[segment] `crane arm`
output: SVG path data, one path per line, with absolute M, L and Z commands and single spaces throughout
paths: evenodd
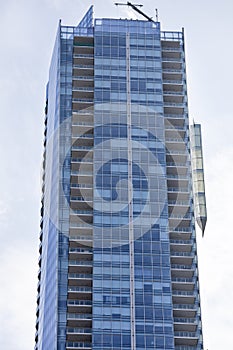
M 129 6 L 134 10 L 147 19 L 148 21 L 153 22 L 154 22 L 152 18 L 147 15 L 137 7 L 141 7 L 144 5 L 138 4 L 132 4 L 132 3 L 128 1 L 126 4 L 122 3 L 115 3 L 115 5 L 119 6 L 117 5 Z

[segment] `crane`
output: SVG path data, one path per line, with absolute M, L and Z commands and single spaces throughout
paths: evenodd
M 128 6 L 130 7 L 137 12 L 143 16 L 149 21 L 152 22 L 156 22 L 151 18 L 153 17 L 150 17 L 144 13 L 144 12 L 139 9 L 139 7 L 143 7 L 143 5 L 139 4 L 132 4 L 132 3 L 128 1 L 127 3 L 115 3 L 116 6 Z

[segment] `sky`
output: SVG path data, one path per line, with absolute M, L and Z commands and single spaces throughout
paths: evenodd
M 34 346 L 39 235 L 41 184 L 41 170 L 43 146 L 43 124 L 45 100 L 45 87 L 48 77 L 49 66 L 59 18 L 64 25 L 76 25 L 84 15 L 90 5 L 94 4 L 95 18 L 112 17 L 135 18 L 135 13 L 124 7 L 116 8 L 112 0 L 99 1 L 63 0 L 0 0 L 0 48 L 0 101 L 1 111 L 0 158 L 1 162 L 0 179 L 0 236 L 1 240 L 0 261 L 0 349 L 9 350 L 31 350 Z M 142 0 L 143 10 L 148 14 L 155 17 L 155 5 L 159 11 L 159 17 L 163 30 L 180 30 L 185 28 L 189 107 L 190 119 L 202 123 L 202 131 L 208 216 L 205 238 L 201 239 L 201 231 L 197 230 L 203 328 L 205 350 L 232 349 L 233 314 L 233 256 L 232 252 L 233 238 L 231 223 L 233 192 L 231 182 L 233 171 L 233 140 L 232 136 L 233 122 L 232 114 L 233 48 L 232 42 L 233 32 L 233 0 L 212 1 L 168 0 Z

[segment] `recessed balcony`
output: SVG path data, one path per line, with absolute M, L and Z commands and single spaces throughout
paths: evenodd
M 74 43 L 73 53 L 75 58 L 76 57 L 78 56 L 76 55 L 84 55 L 85 58 L 85 55 L 88 55 L 88 57 L 93 57 L 94 53 L 94 48 L 91 43 L 90 46 L 85 45 L 81 46 L 81 44 L 77 44 L 76 46 Z
M 172 290 L 177 291 L 193 291 L 194 289 L 194 282 L 192 278 L 177 278 L 173 277 L 172 280 Z
M 194 244 L 193 240 L 174 240 L 170 239 L 170 245 L 171 255 L 174 252 L 189 252 L 189 254 L 192 250 L 193 244 Z
M 193 264 L 194 254 L 190 252 L 179 252 L 171 251 L 171 264 L 176 265 L 189 265 L 189 266 Z
M 90 328 L 86 328 L 68 327 L 67 330 L 67 340 L 70 341 L 81 342 L 86 341 L 90 342 L 91 341 L 92 329 Z
M 193 278 L 195 271 L 195 269 L 192 264 L 190 267 L 189 265 L 171 264 L 171 272 L 172 278 Z M 181 302 L 176 302 L 179 304 L 181 304 Z
M 197 312 L 198 308 L 196 304 L 173 304 L 173 316 L 176 317 L 192 318 L 196 317 Z
M 195 346 L 197 345 L 198 341 L 198 335 L 194 332 L 176 332 L 176 331 L 174 332 L 175 338 L 175 345 Z
M 179 225 L 183 227 L 189 227 L 191 223 L 191 218 L 192 218 L 190 214 L 181 215 L 175 214 L 172 213 L 169 217 L 169 226 L 175 227 Z
M 67 342 L 66 349 L 69 350 L 83 350 L 85 347 L 85 350 L 91 350 L 92 348 L 92 343 L 90 343 L 84 342 L 86 343 L 78 342 Z
M 92 300 L 75 300 L 69 299 L 67 302 L 68 312 L 71 313 L 82 313 L 86 314 L 87 313 L 91 313 L 92 311 Z

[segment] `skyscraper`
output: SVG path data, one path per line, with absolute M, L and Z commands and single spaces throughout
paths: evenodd
M 122 350 L 173 349 L 180 350 L 203 349 L 194 214 L 204 234 L 206 212 L 200 126 L 196 124 L 192 127 L 192 146 L 190 142 L 185 63 L 184 32 L 165 32 L 160 30 L 160 23 L 150 20 L 94 19 L 92 6 L 77 27 L 70 27 L 59 24 L 46 92 L 43 187 L 41 219 L 39 272 L 35 350 L 94 349 Z

